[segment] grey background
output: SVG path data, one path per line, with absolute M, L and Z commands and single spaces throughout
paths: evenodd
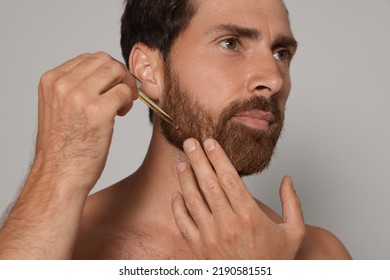
M 245 180 L 255 196 L 280 211 L 278 188 L 283 175 L 293 175 L 295 185 L 302 201 L 306 222 L 326 228 L 335 234 L 341 239 L 355 259 L 390 259 L 389 179 L 390 133 L 389 103 L 390 47 L 390 0 L 345 0 L 297 1 L 287 0 L 287 5 L 290 11 L 293 30 L 299 42 L 299 50 L 292 67 L 293 87 L 288 104 L 285 132 L 279 144 L 278 153 L 269 170 L 263 174 Z M 83 52 L 106 51 L 120 60 L 119 29 L 123 0 L 72 0 L 64 1 L 44 0 L 26 1 L 0 0 L 0 125 L 1 129 L 0 148 L 0 212 L 4 211 L 22 185 L 34 152 L 34 143 L 37 126 L 37 84 L 42 73 Z M 148 145 L 151 129 L 147 119 L 147 108 L 138 100 L 133 109 L 126 117 L 118 119 L 108 162 L 104 173 L 94 192 L 123 178 L 135 170 L 142 160 Z

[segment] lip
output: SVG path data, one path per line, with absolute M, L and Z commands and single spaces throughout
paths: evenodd
M 264 130 L 268 130 L 273 122 L 274 122 L 274 115 L 268 112 L 258 111 L 250 111 L 252 112 L 241 113 L 234 116 L 233 118 L 241 122 L 250 127 L 257 129 Z

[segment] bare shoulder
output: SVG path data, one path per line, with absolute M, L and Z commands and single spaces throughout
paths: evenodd
M 315 260 L 346 260 L 351 259 L 350 254 L 342 243 L 335 235 L 328 231 L 324 229 L 317 227 L 306 225 L 306 236 L 296 257 L 296 259 Z
M 78 237 L 75 245 L 73 257 L 75 259 L 98 259 L 102 258 L 104 244 L 105 244 L 107 237 L 112 236 L 112 229 L 114 229 L 115 221 L 114 217 L 116 217 L 119 211 L 117 208 L 119 204 L 115 193 L 119 183 L 104 189 L 88 197 L 85 204 L 80 223 Z
M 307 260 L 338 260 L 351 259 L 351 257 L 345 246 L 342 243 L 335 235 L 325 229 L 309 225 L 306 225 L 306 235 L 304 240 L 296 256 L 296 259 Z M 282 218 L 276 212 L 266 205 L 261 202 L 257 200 L 258 204 L 262 209 L 274 222 L 278 223 L 282 223 Z

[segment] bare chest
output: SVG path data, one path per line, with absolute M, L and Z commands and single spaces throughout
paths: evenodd
M 112 259 L 135 260 L 158 260 L 163 259 L 167 260 L 186 259 L 194 259 L 196 258 L 184 239 L 180 237 L 174 236 L 167 234 L 151 234 L 139 231 L 129 230 L 123 230 L 121 232 L 104 236 L 98 246 L 99 250 L 95 251 L 93 259 Z

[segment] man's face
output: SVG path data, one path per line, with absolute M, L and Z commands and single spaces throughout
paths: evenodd
M 222 146 L 240 175 L 249 175 L 260 171 L 268 166 L 281 131 L 284 117 L 284 108 L 290 89 L 289 65 L 296 48 L 296 43 L 292 35 L 285 6 L 278 0 L 217 0 L 211 1 L 197 0 L 198 9 L 189 26 L 174 44 L 165 73 L 165 93 L 163 97 L 163 109 L 174 118 L 180 128 L 177 130 L 165 123 L 161 123 L 164 135 L 176 147 L 181 148 L 184 140 L 192 136 L 201 142 L 208 137 L 214 137 Z

